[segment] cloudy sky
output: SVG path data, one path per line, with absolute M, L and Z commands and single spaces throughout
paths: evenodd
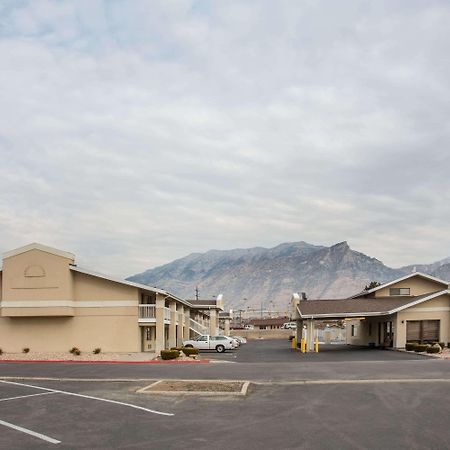
M 255 246 L 273 246 L 286 241 L 305 241 L 326 246 L 346 239 L 352 248 L 376 257 L 391 266 L 433 261 L 450 256 L 450 5 L 448 1 L 299 1 L 91 0 L 81 1 L 1 0 L 0 9 L 0 252 L 36 241 L 76 253 L 79 264 L 123 277 L 195 252 Z

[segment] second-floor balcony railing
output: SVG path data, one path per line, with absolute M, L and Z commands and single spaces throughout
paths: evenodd
M 140 304 L 139 307 L 139 318 L 141 321 L 145 320 L 152 321 L 156 321 L 156 312 L 155 305 L 144 304 Z
M 139 304 L 139 320 L 142 322 L 148 321 L 149 322 L 156 322 L 156 305 L 152 304 Z M 163 309 L 163 315 L 165 323 L 170 322 L 171 317 L 171 313 L 169 308 L 165 307 Z

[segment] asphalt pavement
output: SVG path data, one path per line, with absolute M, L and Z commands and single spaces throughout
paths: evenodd
M 158 379 L 163 378 L 186 379 L 215 379 L 219 378 L 241 380 L 291 381 L 309 379 L 333 379 L 384 378 L 387 374 L 394 378 L 414 378 L 419 374 L 427 378 L 435 378 L 450 377 L 450 362 L 418 355 L 385 350 L 374 350 L 344 346 L 323 346 L 319 353 L 302 354 L 290 348 L 288 340 L 266 340 L 264 341 L 251 341 L 238 350 L 221 354 L 204 352 L 202 356 L 218 361 L 207 364 L 112 364 L 66 363 L 12 363 L 0 362 L 0 376 L 26 377 L 85 378 L 103 379 L 107 378 L 130 379 Z
M 207 449 L 397 449 L 450 449 L 450 433 L 447 422 L 450 415 L 450 362 L 397 352 L 333 347 L 318 354 L 303 355 L 289 349 L 289 342 L 279 341 L 251 342 L 234 353 L 209 356 L 222 362 L 194 365 L 167 365 L 0 363 L 0 444 L 0 448 L 15 449 L 59 448 L 102 449 L 122 448 Z M 163 378 L 232 379 L 252 380 L 247 397 L 227 397 L 165 396 L 136 392 L 154 380 Z M 107 382 L 101 378 L 123 378 L 131 381 Z M 61 380 L 38 380 L 37 377 L 53 377 Z M 16 376 L 36 379 L 5 379 Z M 98 381 L 80 381 L 93 378 Z

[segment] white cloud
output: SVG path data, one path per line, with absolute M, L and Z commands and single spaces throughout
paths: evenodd
M 194 251 L 275 244 L 285 241 L 303 240 L 325 245 L 346 239 L 356 248 L 394 265 L 435 260 L 449 255 L 448 163 L 450 91 L 449 34 L 450 8 L 446 2 L 299 2 L 146 2 L 95 1 L 71 2 L 39 1 L 5 2 L 0 11 L 0 53 L 2 57 L 0 76 L 0 151 L 3 157 L 0 169 L 0 220 L 3 251 L 35 240 L 76 252 L 81 262 L 104 271 L 125 276 Z

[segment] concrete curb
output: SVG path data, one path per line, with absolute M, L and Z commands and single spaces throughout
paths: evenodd
M 233 381 L 227 380 L 169 380 L 161 379 L 147 386 L 136 391 L 136 393 L 139 393 L 155 395 L 163 395 L 176 396 L 180 395 L 197 396 L 246 396 L 251 381 L 231 380 Z M 236 392 L 228 392 L 206 391 L 153 391 L 147 390 L 156 385 L 166 381 L 191 382 L 195 381 L 202 382 L 221 382 L 225 383 L 229 382 L 238 383 L 243 383 L 240 391 Z
M 132 383 L 139 382 L 148 382 L 157 381 L 157 379 L 151 378 L 83 378 L 61 377 L 38 377 L 16 376 L 0 376 L 0 380 L 11 381 L 46 381 L 69 382 L 107 382 L 105 383 L 119 382 L 117 383 L 124 382 Z

